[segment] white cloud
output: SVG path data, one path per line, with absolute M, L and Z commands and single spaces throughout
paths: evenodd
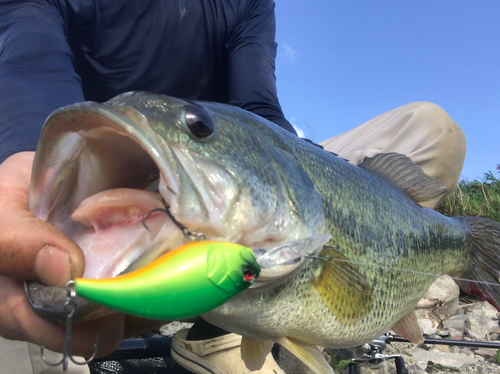
M 290 46 L 287 44 L 285 43 L 280 45 L 280 50 L 285 58 L 291 61 L 294 61 L 299 54 L 299 52 L 295 50 Z
M 300 138 L 304 138 L 305 136 L 305 135 L 304 131 L 300 128 L 294 125 L 292 125 L 295 130 Z
M 304 138 L 305 136 L 304 130 L 299 127 L 295 122 L 295 118 L 291 118 L 290 121 L 290 122 L 297 133 L 299 137 Z

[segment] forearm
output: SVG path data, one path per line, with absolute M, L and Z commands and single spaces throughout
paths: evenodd
M 25 2 L 0 2 L 0 154 L 0 161 L 17 152 L 35 149 L 41 128 L 47 115 L 58 107 L 83 100 L 80 80 L 73 68 L 71 50 L 65 39 L 63 22 L 58 10 L 48 3 L 23 1 Z M 40 13 L 44 15 L 43 19 L 40 18 Z
M 28 74 L 20 74 L 4 73 L 0 67 L 0 79 L 2 83 L 0 90 L 0 163 L 14 153 L 25 151 L 34 151 L 39 137 L 42 126 L 46 118 L 52 111 L 61 106 L 83 100 L 83 96 L 69 90 L 65 87 L 63 81 L 56 84 L 49 82 L 44 82 Z
M 228 89 L 229 103 L 253 112 L 277 124 L 292 133 L 296 133 L 292 126 L 284 117 L 277 95 L 275 77 L 275 64 L 276 52 L 274 2 L 267 0 L 255 0 L 247 11 L 246 19 L 242 21 L 235 30 L 228 45 Z

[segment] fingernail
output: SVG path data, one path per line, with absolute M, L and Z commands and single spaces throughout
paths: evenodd
M 67 282 L 71 279 L 71 268 L 68 254 L 52 246 L 44 246 L 37 255 L 35 262 L 35 272 L 41 282 L 46 283 L 46 284 L 60 287 L 64 287 Z

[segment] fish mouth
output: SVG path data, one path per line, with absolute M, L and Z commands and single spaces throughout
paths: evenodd
M 163 254 L 185 243 L 186 239 L 176 223 L 161 211 L 147 212 L 174 204 L 184 172 L 175 154 L 167 142 L 152 129 L 144 115 L 129 106 L 112 106 L 87 102 L 60 109 L 49 116 L 42 131 L 33 167 L 30 194 L 30 210 L 40 219 L 46 220 L 60 229 L 84 250 L 86 264 L 83 278 L 107 278 L 130 272 L 149 263 Z M 67 299 L 66 290 L 28 280 L 25 284 L 26 296 L 33 310 L 44 318 L 62 323 L 65 318 L 64 305 Z M 78 297 L 74 300 L 78 306 L 73 319 L 77 322 L 93 319 L 110 311 Z M 147 229 L 143 224 L 143 218 L 147 213 Z

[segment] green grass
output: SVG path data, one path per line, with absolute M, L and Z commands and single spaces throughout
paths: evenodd
M 482 180 L 473 180 L 475 181 L 462 180 L 455 189 L 440 205 L 436 210 L 448 216 L 480 216 L 490 218 L 500 222 L 500 163 L 495 173 L 490 171 L 485 174 Z

